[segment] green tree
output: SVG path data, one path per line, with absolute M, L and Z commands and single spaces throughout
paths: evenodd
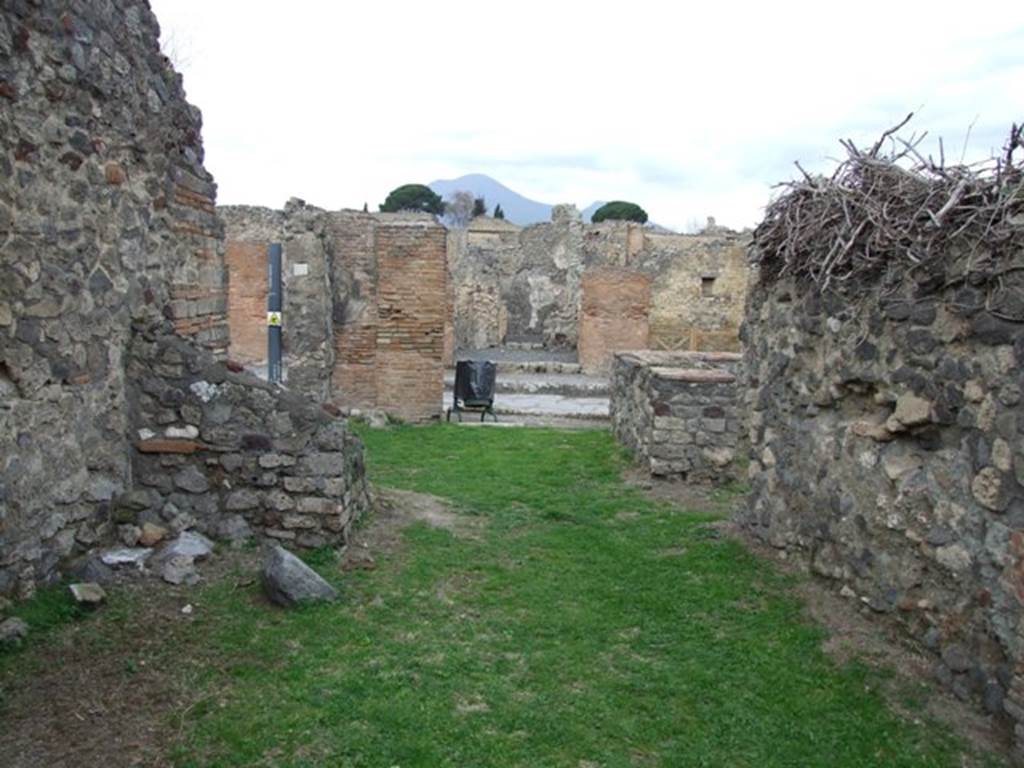
M 598 223 L 607 220 L 618 220 L 631 221 L 643 224 L 648 221 L 648 214 L 637 204 L 624 201 L 613 201 L 603 205 L 595 211 L 592 217 L 592 223 Z
M 484 197 L 474 198 L 474 203 L 472 213 L 472 218 L 474 218 L 486 215 L 486 203 Z
M 383 204 L 379 206 L 381 212 L 395 212 L 408 210 L 425 212 L 437 215 L 443 215 L 445 208 L 444 203 L 441 198 L 428 187 L 421 184 L 407 184 L 398 187 L 391 191 Z
M 505 220 L 505 215 L 502 209 L 500 204 L 497 204 L 494 211 L 493 216 L 494 219 L 498 219 Z

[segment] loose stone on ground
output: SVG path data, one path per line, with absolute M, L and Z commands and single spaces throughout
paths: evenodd
M 295 555 L 276 545 L 268 548 L 265 554 L 261 574 L 264 590 L 271 601 L 283 607 L 293 607 L 305 603 L 337 600 L 339 596 L 338 591 Z

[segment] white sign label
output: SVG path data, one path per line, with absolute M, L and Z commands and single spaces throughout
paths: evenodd
M 278 311 L 268 311 L 267 316 L 267 325 L 270 327 L 280 327 L 282 324 L 282 312 Z
M 306 263 L 295 263 L 293 266 L 293 276 L 304 276 L 308 275 L 309 271 L 309 265 Z

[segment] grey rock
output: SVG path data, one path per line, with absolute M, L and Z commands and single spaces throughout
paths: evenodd
M 98 555 L 89 555 L 78 559 L 68 570 L 68 575 L 77 581 L 101 584 L 108 584 L 114 580 L 114 572 L 109 566 L 105 564 Z
M 303 603 L 336 600 L 339 596 L 337 590 L 297 557 L 280 546 L 272 546 L 266 551 L 261 573 L 264 590 L 271 601 L 285 607 L 292 607 Z
M 163 580 L 174 585 L 188 584 L 192 585 L 198 582 L 199 576 L 195 567 L 195 561 L 193 557 L 179 554 L 171 557 L 163 562 L 160 573 Z
M 1005 693 L 1001 685 L 996 680 L 992 680 L 986 683 L 983 693 L 983 699 L 986 710 L 992 714 L 1002 714 L 1004 710 Z
M 16 643 L 23 639 L 27 636 L 29 629 L 29 625 L 18 617 L 12 617 L 0 622 L 0 644 Z
M 248 489 L 241 489 L 231 493 L 226 500 L 226 509 L 229 511 L 240 511 L 252 509 L 260 506 L 260 497 L 258 493 Z
M 388 425 L 388 419 L 386 414 L 383 411 L 376 409 L 365 411 L 364 417 L 367 423 L 371 428 L 378 429 L 386 428 Z
M 106 593 L 100 585 L 96 583 L 74 583 L 69 586 L 69 590 L 76 603 L 80 605 L 93 606 L 97 606 L 103 603 L 107 597 Z
M 176 557 L 182 556 L 191 558 L 195 560 L 201 560 L 211 555 L 214 550 L 214 543 L 201 534 L 191 531 L 185 531 L 161 549 L 158 555 L 159 562 L 164 563 Z
M 102 564 L 116 568 L 127 566 L 133 566 L 141 570 L 154 551 L 150 548 L 138 548 L 140 547 L 128 548 L 123 547 L 107 550 L 100 554 Z
M 943 649 L 941 656 L 946 665 L 954 672 L 967 672 L 971 667 L 971 660 L 970 656 L 964 647 L 956 644 L 952 644 Z
M 141 530 L 138 526 L 130 524 L 127 524 L 118 526 L 118 536 L 122 543 L 127 547 L 131 548 L 136 547 L 141 536 Z
M 228 515 L 217 524 L 216 532 L 218 537 L 234 544 L 240 543 L 251 539 L 253 533 L 251 528 L 245 518 L 237 514 L 232 515 Z
M 176 487 L 189 492 L 198 494 L 207 492 L 210 486 L 207 477 L 194 466 L 188 466 L 177 473 L 174 477 L 174 483 Z

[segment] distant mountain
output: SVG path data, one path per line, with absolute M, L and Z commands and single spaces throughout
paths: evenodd
M 593 214 L 602 206 L 605 204 L 605 201 L 596 201 L 581 212 L 582 217 L 584 222 L 591 222 Z
M 496 205 L 500 204 L 507 220 L 521 226 L 550 221 L 552 205 L 529 199 L 515 192 L 489 176 L 482 174 L 468 174 L 455 179 L 434 181 L 428 185 L 432 190 L 443 198 L 447 198 L 453 192 L 462 190 L 470 192 L 476 197 L 483 197 L 486 203 L 488 214 L 492 214 Z M 592 214 L 603 203 L 595 202 L 582 211 L 583 220 L 589 222 Z

